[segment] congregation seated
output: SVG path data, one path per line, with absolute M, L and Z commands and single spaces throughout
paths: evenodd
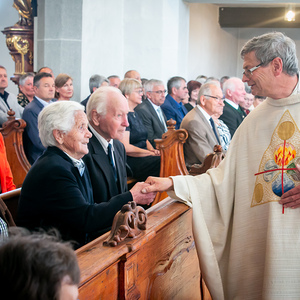
M 107 86 L 109 85 L 109 81 L 106 77 L 96 74 L 95 74 L 91 76 L 89 80 L 89 85 L 90 95 L 86 97 L 82 102 L 81 100 L 81 104 L 86 108 L 87 103 L 92 94 L 95 90 L 101 86 Z
M 74 92 L 73 87 L 73 81 L 72 77 L 67 74 L 63 73 L 60 73 L 55 79 L 55 99 L 60 100 L 70 100 L 72 97 Z
M 226 151 L 227 151 L 231 141 L 231 137 L 229 129 L 225 123 L 220 119 L 219 119 L 223 112 L 223 106 L 219 111 L 212 115 L 212 117 L 216 125 L 220 139 L 220 145 L 221 145 L 223 150 Z
M 6 237 L 0 244 L 0 279 L 1 299 L 6 300 L 12 299 L 17 300 L 22 300 L 26 299 L 35 300 L 39 299 L 50 300 L 74 300 L 78 299 L 78 286 L 80 282 L 80 270 L 78 264 L 76 255 L 69 243 L 62 243 L 57 237 L 39 233 L 31 234 L 23 229 L 19 228 L 14 228 L 10 230 L 9 237 Z
M 240 78 L 230 77 L 223 85 L 223 93 L 225 97 L 225 105 L 223 110 L 223 114 L 219 118 L 226 124 L 230 131 L 231 137 L 232 139 L 235 132 L 244 119 L 247 115 L 241 107 L 240 104 L 243 103 L 246 93 L 244 84 Z
M 127 162 L 133 173 L 133 177 L 140 181 L 144 181 L 149 176 L 159 176 L 160 168 L 160 155 L 159 151 L 154 149 L 148 139 L 148 134 L 140 116 L 133 110 L 137 105 L 141 103 L 143 93 L 141 84 L 138 80 L 130 78 L 125 78 L 120 84 L 119 88 L 128 101 L 129 108 L 128 119 L 128 126 L 121 141 L 124 144 L 127 156 Z
M 145 82 L 144 87 L 144 91 L 146 95 L 146 99 L 142 101 L 142 103 L 136 106 L 134 110 L 138 113 L 142 120 L 145 127 L 146 127 L 148 135 L 148 139 L 154 148 L 155 146 L 154 139 L 160 139 L 167 130 L 166 123 L 167 120 L 160 106 L 164 103 L 165 99 L 165 93 L 166 91 L 163 82 L 160 80 L 152 79 Z
M 187 166 L 203 163 L 206 156 L 210 153 L 212 153 L 215 145 L 220 145 L 220 136 L 216 128 L 215 122 L 212 117 L 215 113 L 220 113 L 224 105 L 222 92 L 219 85 L 212 82 L 201 85 L 198 97 L 198 105 L 189 112 L 184 118 L 179 128 L 186 129 L 188 133 L 188 137 L 187 141 L 184 145 L 184 153 Z
M 54 80 L 51 74 L 43 72 L 35 75 L 34 80 L 34 86 L 35 96 L 32 102 L 31 102 L 24 108 L 23 118 L 26 123 L 23 138 L 24 136 L 24 150 L 30 164 L 32 165 L 39 156 L 44 152 L 45 148 L 42 144 L 39 136 L 38 125 L 38 116 L 42 109 L 48 105 L 54 97 L 55 87 Z
M 34 73 L 28 73 L 24 75 L 22 75 L 19 79 L 19 88 L 20 92 L 17 97 L 19 105 L 25 108 L 26 105 L 30 103 L 33 99 L 35 94 L 34 92 L 33 83 Z
M 96 203 L 101 203 L 107 205 L 106 210 L 107 215 L 111 215 L 110 206 L 116 211 L 121 209 L 123 205 L 130 201 L 134 201 L 141 204 L 141 198 L 146 199 L 141 191 L 145 184 L 143 183 L 136 183 L 128 192 L 126 166 L 126 154 L 124 146 L 118 139 L 122 139 L 128 124 L 127 118 L 128 108 L 128 103 L 126 99 L 119 90 L 113 87 L 107 87 L 105 86 L 98 89 L 93 93 L 87 104 L 87 115 L 89 122 L 89 129 L 92 134 L 88 145 L 89 153 L 82 158 L 85 163 L 90 175 L 92 185 L 94 201 Z M 155 193 L 148 198 L 149 201 L 154 199 Z
M 94 203 L 92 187 L 88 170 L 81 158 L 88 153 L 88 140 L 93 135 L 89 132 L 87 118 L 84 112 L 84 107 L 75 101 L 57 101 L 44 108 L 39 115 L 38 128 L 42 142 L 46 150 L 38 159 L 28 172 L 23 184 L 19 204 L 16 224 L 30 229 L 55 227 L 59 230 L 65 240 L 73 240 L 77 242 L 76 247 L 81 246 L 99 235 L 112 224 L 113 217 L 120 208 L 114 206 L 114 202 Z M 152 201 L 147 198 L 141 198 L 140 204 L 148 204 Z
M 0 125 L 1 127 L 4 122 L 6 122 L 8 117 L 7 113 L 11 108 L 15 113 L 16 118 L 22 118 L 22 116 L 24 108 L 18 104 L 18 102 L 17 98 L 14 94 L 10 93 L 9 93 L 5 90 L 8 86 L 7 72 L 5 67 L 0 65 Z
M 161 107 L 167 119 L 168 120 L 172 119 L 176 121 L 176 129 L 179 129 L 183 118 L 188 112 L 182 102 L 188 95 L 188 91 L 185 79 L 181 77 L 177 76 L 169 79 L 167 85 L 168 93 L 164 102 Z
M 203 85 L 199 82 L 194 80 L 192 80 L 187 83 L 188 93 L 188 103 L 184 105 L 188 112 L 194 108 L 196 106 L 199 92 L 200 88 Z

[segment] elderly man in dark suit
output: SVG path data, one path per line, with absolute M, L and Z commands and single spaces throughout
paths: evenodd
M 33 164 L 38 157 L 44 152 L 45 148 L 42 144 L 39 136 L 38 125 L 38 116 L 42 109 L 49 104 L 54 97 L 55 91 L 55 85 L 53 77 L 50 73 L 38 73 L 34 78 L 34 88 L 35 96 L 33 100 L 25 108 L 23 114 L 23 118 L 26 122 L 26 126 L 24 132 L 24 149 L 29 162 Z
M 160 139 L 163 133 L 167 132 L 166 121 L 166 117 L 162 110 L 160 106 L 164 103 L 165 99 L 165 94 L 166 90 L 165 90 L 163 82 L 155 79 L 151 79 L 146 82 L 144 86 L 145 91 L 147 98 L 140 104 L 134 110 L 140 115 L 148 133 L 148 139 L 151 144 L 155 147 L 154 139 Z
M 203 162 L 206 155 L 212 152 L 215 145 L 220 143 L 220 137 L 217 129 L 212 117 L 215 113 L 221 113 L 224 106 L 222 92 L 219 85 L 212 82 L 203 85 L 200 89 L 198 97 L 198 105 L 194 108 L 186 115 L 181 124 L 181 128 L 186 129 L 189 135 L 184 147 L 184 153 L 187 166 L 190 166 L 194 164 L 198 164 Z
M 58 101 L 43 109 L 39 116 L 39 130 L 42 143 L 47 149 L 31 168 L 24 181 L 20 198 L 17 220 L 17 225 L 33 229 L 40 227 L 47 228 L 55 227 L 59 230 L 65 240 L 75 240 L 79 246 L 84 244 L 108 230 L 111 225 L 115 215 L 129 199 L 129 197 L 123 200 L 117 199 L 98 204 L 93 201 L 93 191 L 88 170 L 81 158 L 88 153 L 88 142 L 92 135 L 88 129 L 88 121 L 84 111 L 84 107 L 75 101 Z M 136 203 L 147 204 L 151 203 L 154 197 L 154 193 L 149 197 L 140 197 Z M 103 179 L 99 177 L 99 184 Z M 148 185 L 144 183 L 141 188 Z
M 104 205 L 114 203 L 118 206 L 133 200 L 138 203 L 145 202 L 144 197 L 141 191 L 145 184 L 143 183 L 137 183 L 129 192 L 127 186 L 126 161 L 126 154 L 124 146 L 118 139 L 123 137 L 126 127 L 129 126 L 127 119 L 128 110 L 129 110 L 127 100 L 118 89 L 111 87 L 99 87 L 92 95 L 87 105 L 87 115 L 90 123 L 89 126 L 92 136 L 88 145 L 89 153 L 83 159 L 90 173 L 93 190 L 94 200 L 97 203 L 101 203 Z M 146 202 L 152 202 L 154 195 L 152 199 L 148 198 Z
M 239 126 L 247 115 L 240 105 L 244 100 L 246 93 L 244 84 L 241 79 L 235 77 L 231 77 L 224 83 L 223 88 L 223 92 L 225 96 L 225 105 L 223 113 L 219 118 L 226 124 L 229 129 L 231 136 L 232 137 Z

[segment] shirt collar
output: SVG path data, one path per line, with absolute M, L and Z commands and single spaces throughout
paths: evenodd
M 74 163 L 83 163 L 83 160 L 82 159 L 78 160 L 74 158 L 67 153 L 63 151 L 72 161 Z
M 210 125 L 210 121 L 209 121 L 211 117 L 200 105 L 197 105 L 197 107 L 203 114 L 205 118 L 209 123 Z
M 147 97 L 147 101 L 149 101 L 155 110 L 156 111 L 161 107 L 155 104 L 149 99 Z
M 225 101 L 230 105 L 237 110 L 238 110 L 239 105 L 230 100 L 226 98 L 225 97 Z
M 175 103 L 175 104 L 177 108 L 181 108 L 182 106 L 182 102 L 178 103 L 172 96 L 171 97 L 169 93 L 168 95 L 167 95 L 172 102 Z
M 108 149 L 107 151 L 108 145 L 109 144 L 113 145 L 112 146 L 112 151 L 114 151 L 113 143 L 113 139 L 112 138 L 109 142 L 104 138 L 90 125 L 89 124 L 89 128 L 90 130 L 97 139 L 102 146 L 106 154 L 108 154 Z
M 43 100 L 40 98 L 36 96 L 34 97 L 45 107 L 51 103 L 51 101 L 48 102 Z

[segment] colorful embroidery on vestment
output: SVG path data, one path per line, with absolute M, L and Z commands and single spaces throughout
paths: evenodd
M 296 172 L 296 164 L 300 164 L 300 133 L 298 128 L 289 111 L 287 110 L 283 115 L 274 131 L 269 145 L 263 156 L 260 164 L 258 173 L 255 174 L 256 180 L 254 191 L 251 204 L 251 207 L 270 202 L 279 201 L 282 194 L 293 188 L 300 183 L 300 176 L 299 172 Z

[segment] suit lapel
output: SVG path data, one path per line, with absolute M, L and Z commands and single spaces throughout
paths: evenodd
M 151 101 L 147 99 L 146 102 L 146 104 L 151 114 L 152 114 L 156 121 L 159 125 L 162 131 L 165 132 L 165 129 L 154 108 L 150 102 Z
M 203 114 L 197 107 L 197 106 L 193 109 L 197 111 L 196 112 L 199 118 L 201 118 L 201 119 L 203 123 L 206 128 L 207 133 L 209 134 L 211 139 L 215 140 L 216 144 L 218 144 L 217 138 L 216 137 L 211 126 L 208 122 L 204 115 Z M 217 132 L 217 127 L 216 130 Z M 219 136 L 218 132 L 217 133 Z M 220 137 L 219 138 L 220 140 Z
M 113 171 L 108 159 L 108 158 L 102 146 L 94 135 L 93 135 L 90 140 L 89 142 L 93 148 L 93 151 L 92 156 L 94 160 L 102 171 L 105 178 L 106 178 L 110 193 L 111 196 L 118 194 L 117 187 L 116 183 L 115 183 Z

